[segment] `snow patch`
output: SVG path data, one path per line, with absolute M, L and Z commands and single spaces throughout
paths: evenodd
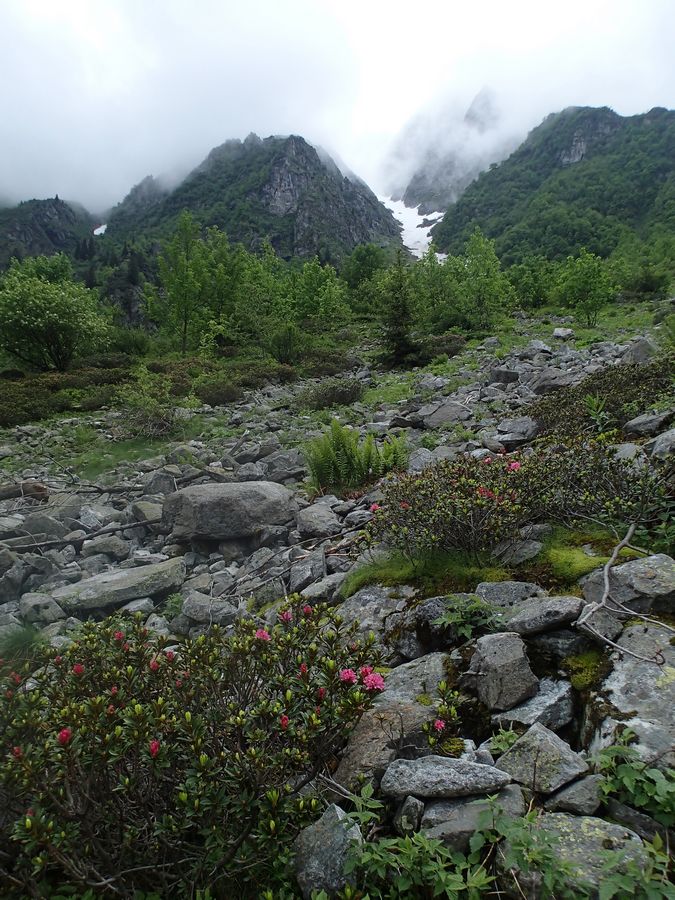
M 97 226 L 93 231 L 94 236 L 99 236 L 105 234 L 107 227 L 107 223 Z
M 403 201 L 395 201 L 389 197 L 379 198 L 384 206 L 391 210 L 395 218 L 402 225 L 402 238 L 405 247 L 416 257 L 422 257 L 427 250 L 431 242 L 431 228 L 443 218 L 444 212 L 435 212 L 425 215 L 420 214 L 416 208 L 407 207 Z

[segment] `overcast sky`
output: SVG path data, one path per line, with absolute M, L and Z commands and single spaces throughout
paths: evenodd
M 494 88 L 509 128 L 527 130 L 549 112 L 571 105 L 609 105 L 622 114 L 640 113 L 656 105 L 675 108 L 675 0 L 570 0 L 556 4 L 542 0 L 416 0 L 55 0 L 0 0 L 0 80 L 4 97 L 0 117 L 0 198 L 15 200 L 58 195 L 99 211 L 118 201 L 146 174 L 184 173 L 220 142 L 247 134 L 298 133 L 336 153 L 376 189 L 382 188 L 382 166 L 389 148 L 404 125 L 419 112 L 452 103 L 464 108 L 482 87 Z

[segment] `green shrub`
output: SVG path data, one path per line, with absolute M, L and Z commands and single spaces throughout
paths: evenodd
M 129 438 L 140 437 L 155 438 L 170 435 L 177 426 L 175 401 L 171 395 L 171 381 L 164 376 L 152 374 L 144 366 L 137 370 L 136 382 L 122 386 L 116 394 L 116 400 L 120 407 L 122 414 L 115 428 L 118 438 Z
M 300 360 L 307 348 L 307 339 L 299 328 L 293 324 L 287 324 L 280 327 L 271 333 L 269 340 L 269 352 L 279 363 L 292 365 Z
M 48 896 L 67 885 L 128 897 L 151 891 L 153 896 L 192 896 L 208 887 L 213 898 L 258 897 L 278 868 L 287 864 L 292 839 L 320 810 L 306 786 L 326 765 L 384 682 L 365 665 L 374 663 L 372 645 L 361 646 L 330 610 L 291 604 L 270 629 L 259 629 L 252 619 L 239 621 L 228 638 L 218 628 L 171 651 L 163 637 L 153 641 L 137 619 L 118 617 L 84 625 L 76 643 L 61 654 L 46 650 L 28 691 L 12 678 L 0 695 L 0 731 L 3 735 L 0 781 L 4 809 L 0 824 L 0 878 L 9 897 Z
M 214 406 L 234 402 L 242 397 L 242 390 L 227 374 L 200 375 L 192 384 L 192 391 L 202 402 Z
M 318 410 L 338 406 L 349 405 L 360 400 L 364 393 L 364 386 L 362 382 L 353 378 L 335 378 L 326 380 L 303 391 L 297 398 L 297 404 L 300 409 Z
M 358 432 L 341 425 L 334 419 L 327 433 L 309 444 L 305 454 L 313 485 L 318 491 L 356 489 L 373 482 L 389 471 L 402 469 L 407 464 L 408 452 L 403 438 L 390 437 L 381 445 L 377 444 L 372 433 L 360 442 Z
M 625 730 L 615 745 L 601 750 L 597 757 L 597 769 L 606 777 L 602 787 L 606 796 L 616 796 L 620 801 L 645 812 L 658 822 L 670 828 L 675 826 L 675 769 L 670 768 L 663 771 L 644 762 L 635 748 L 629 745 L 636 735 L 629 730 Z
M 477 459 L 467 455 L 452 461 L 444 461 L 417 474 L 406 475 L 385 485 L 383 506 L 377 510 L 368 528 L 369 537 L 414 559 L 433 552 L 460 549 L 478 555 L 504 540 L 513 538 L 522 526 L 539 522 L 572 523 L 589 519 L 617 526 L 648 520 L 654 507 L 666 491 L 658 473 L 647 465 L 638 471 L 628 462 L 618 459 L 599 442 L 587 441 L 561 446 L 541 447 L 536 453 L 521 460 L 505 457 Z
M 578 385 L 562 389 L 531 404 L 523 411 L 541 424 L 544 434 L 579 435 L 594 427 L 592 412 L 585 398 L 592 395 L 595 404 L 602 404 L 602 413 L 610 421 L 621 425 L 650 408 L 660 397 L 672 395 L 672 376 L 674 361 L 672 354 L 663 356 L 645 365 L 615 366 L 605 368 L 583 379 Z
M 498 620 L 497 614 L 492 606 L 477 595 L 472 595 L 464 597 L 458 595 L 450 598 L 453 602 L 439 619 L 435 621 L 433 625 L 446 627 L 459 639 L 470 640 L 475 634 L 488 632 L 493 629 Z
M 26 665 L 31 665 L 44 649 L 46 642 L 43 633 L 30 624 L 11 631 L 0 639 L 0 674 L 13 670 L 20 669 Z

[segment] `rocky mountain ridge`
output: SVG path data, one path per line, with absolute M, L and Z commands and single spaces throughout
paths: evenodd
M 27 256 L 48 255 L 59 252 L 64 252 L 70 255 L 74 253 L 78 241 L 90 236 L 95 223 L 93 217 L 82 208 L 75 204 L 68 203 L 56 197 L 52 199 L 26 201 L 13 208 L 0 208 L 0 270 L 6 267 L 13 257 L 23 258 Z

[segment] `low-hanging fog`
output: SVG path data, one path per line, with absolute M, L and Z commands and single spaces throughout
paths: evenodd
M 98 0 L 4 0 L 0 7 L 0 75 L 4 89 L 0 131 L 0 202 L 58 195 L 99 212 L 119 201 L 146 173 L 180 178 L 215 145 L 246 134 L 299 133 L 337 155 L 380 194 L 397 190 L 432 145 L 438 154 L 475 139 L 471 152 L 489 155 L 519 139 L 546 114 L 570 105 L 609 105 L 622 115 L 638 113 L 657 105 L 675 108 L 675 60 L 670 43 L 675 32 L 675 5 L 669 0 L 570 0 L 562 6 L 536 2 L 461 4 L 432 0 L 415 4 L 378 0 L 249 0 L 245 4 L 224 0 Z M 463 115 L 482 89 L 489 89 L 495 111 L 488 138 L 461 127 Z

